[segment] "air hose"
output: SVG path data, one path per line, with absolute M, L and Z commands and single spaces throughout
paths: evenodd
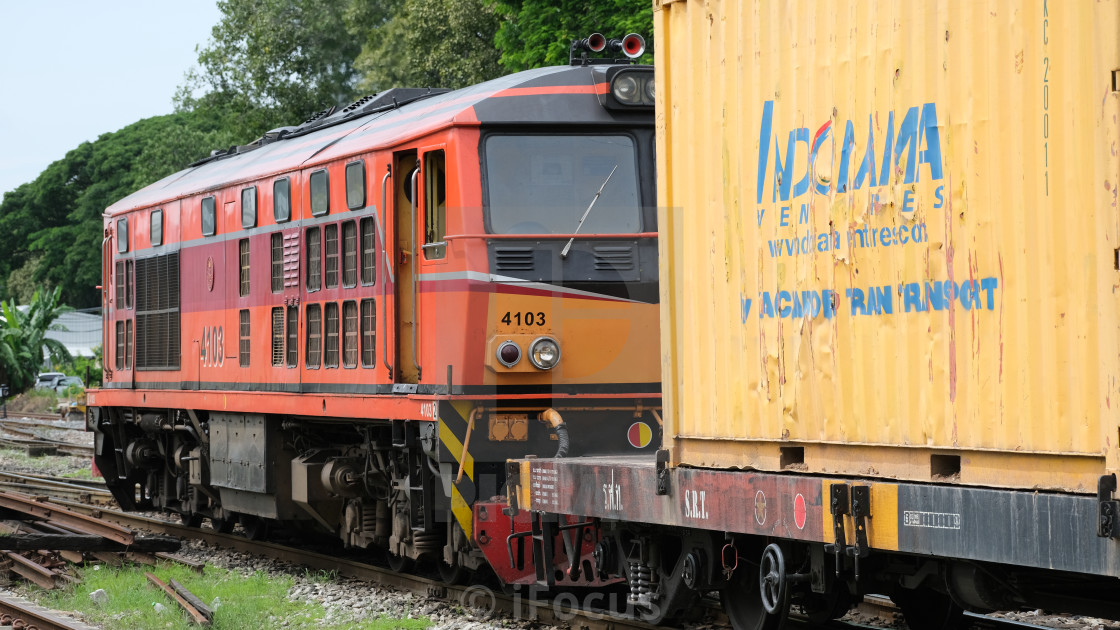
M 558 443 L 558 448 L 554 458 L 564 458 L 569 451 L 570 441 L 568 431 L 565 423 L 561 415 L 554 408 L 548 408 L 539 415 L 540 420 L 548 423 L 557 437 Z

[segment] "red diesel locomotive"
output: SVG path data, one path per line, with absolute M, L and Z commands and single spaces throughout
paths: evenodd
M 423 557 L 438 559 L 449 580 L 485 562 L 472 527 L 472 503 L 501 494 L 509 457 L 652 452 L 660 442 L 660 404 L 652 67 L 589 58 L 583 51 L 570 66 L 531 70 L 460 90 L 392 89 L 214 155 L 114 203 L 105 213 L 104 263 L 105 386 L 89 393 L 87 423 L 97 439 L 95 460 L 122 508 L 167 510 L 194 524 L 208 518 L 219 530 L 241 524 L 250 535 L 274 523 L 334 532 L 351 546 L 384 548 L 397 568 Z M 604 42 L 600 35 L 573 47 L 641 55 L 640 37 Z

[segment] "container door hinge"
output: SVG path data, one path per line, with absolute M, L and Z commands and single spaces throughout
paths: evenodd
M 659 449 L 656 453 L 656 469 L 657 477 L 656 496 L 666 496 L 670 493 L 669 469 L 668 465 L 669 461 L 669 452 L 664 449 Z
M 1113 494 L 1117 489 L 1117 481 L 1115 473 L 1099 477 L 1098 483 L 1098 523 L 1097 536 L 1105 538 L 1120 538 L 1120 501 L 1113 499 Z

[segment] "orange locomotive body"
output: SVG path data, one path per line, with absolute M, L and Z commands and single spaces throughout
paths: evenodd
M 351 545 L 385 547 L 398 564 L 430 555 L 451 572 L 480 565 L 469 505 L 502 491 L 507 457 L 530 455 L 628 453 L 654 449 L 659 440 L 659 351 L 651 67 L 578 63 L 566 67 L 532 70 L 457 91 L 394 89 L 265 135 L 251 145 L 223 150 L 116 203 L 106 212 L 104 254 L 105 387 L 89 393 L 87 423 L 96 434 L 96 462 L 123 507 L 155 507 L 227 528 L 239 521 L 251 533 L 276 523 L 334 531 Z

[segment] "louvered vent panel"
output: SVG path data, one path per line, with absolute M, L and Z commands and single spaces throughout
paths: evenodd
M 180 312 L 179 253 L 174 253 L 136 260 L 136 333 L 135 353 L 136 367 L 140 369 L 178 369 L 180 365 Z
M 500 247 L 495 249 L 496 270 L 500 272 L 503 271 L 507 272 L 530 271 L 534 270 L 534 252 L 532 248 L 526 247 Z
M 593 250 L 595 258 L 595 270 L 631 271 L 635 269 L 634 252 L 634 248 L 630 246 L 595 246 Z
M 298 287 L 299 281 L 299 260 L 300 256 L 299 237 L 299 231 L 290 231 L 284 234 L 283 241 L 283 263 L 284 285 L 287 288 Z

